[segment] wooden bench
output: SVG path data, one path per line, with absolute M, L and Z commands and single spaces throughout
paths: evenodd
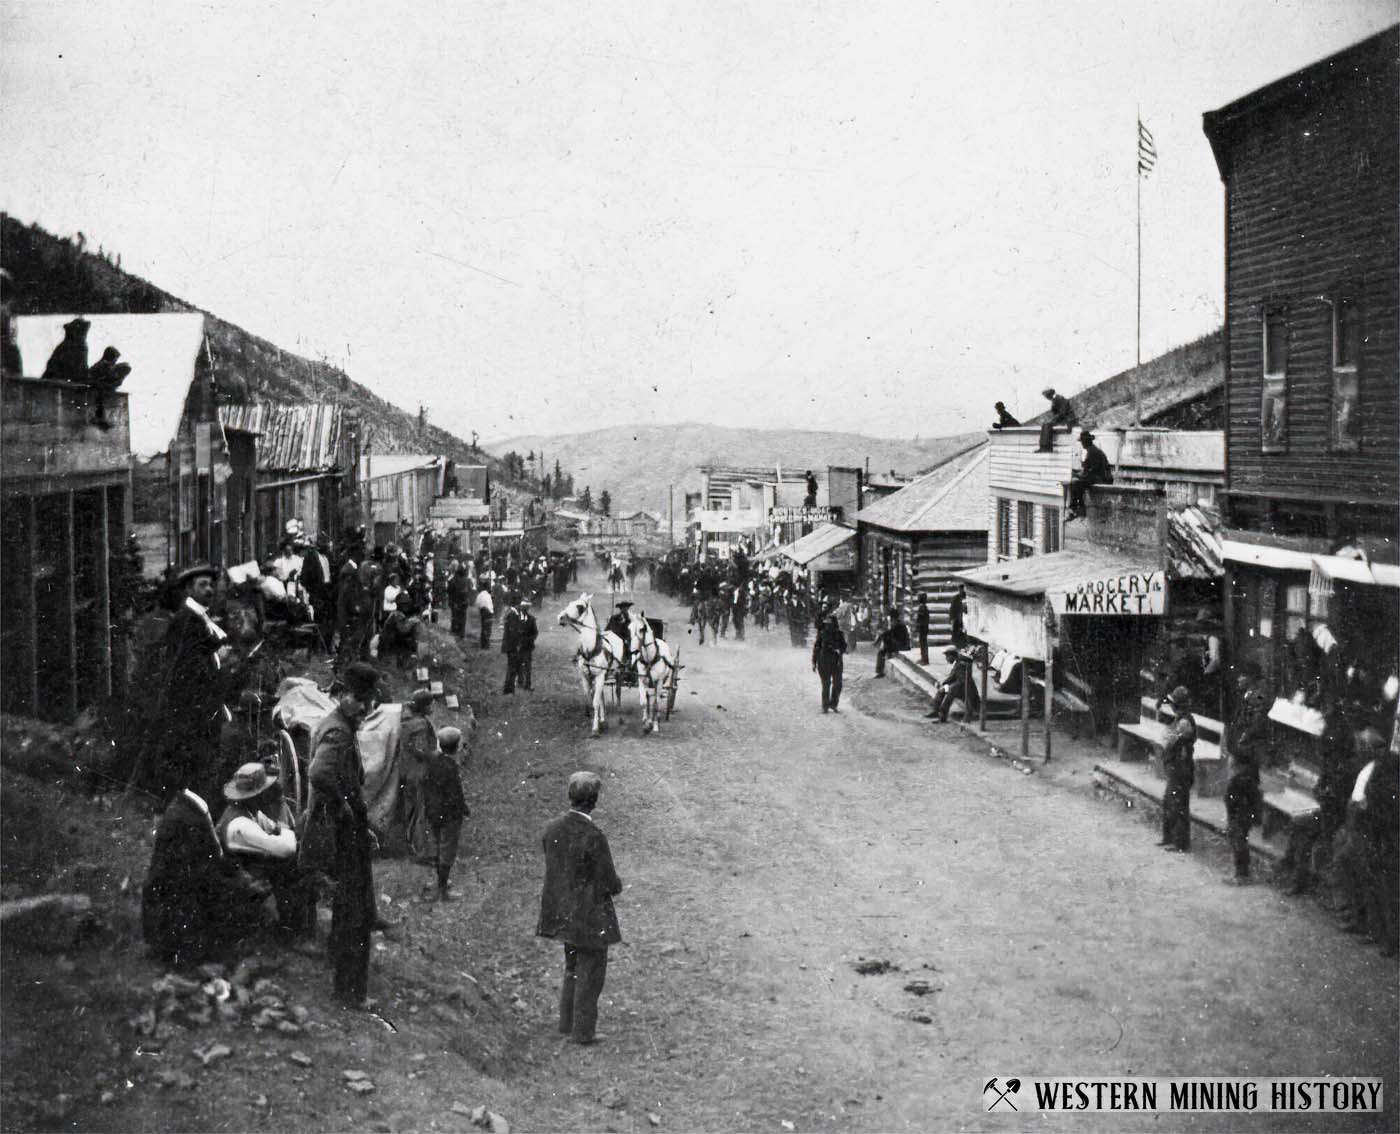
M 1308 769 L 1296 763 L 1290 763 L 1282 785 L 1262 792 L 1263 814 L 1261 818 L 1265 839 L 1280 830 L 1287 830 L 1297 821 L 1310 819 L 1320 812 L 1320 806 L 1313 792 L 1318 777 Z
M 1145 696 L 1140 699 L 1142 719 L 1134 723 L 1123 723 L 1118 726 L 1117 751 L 1120 760 L 1129 761 L 1139 759 L 1144 752 L 1155 770 L 1164 775 L 1162 756 L 1176 715 L 1169 703 L 1164 703 L 1159 713 L 1154 698 Z M 1197 728 L 1197 738 L 1194 748 L 1195 779 L 1194 788 L 1199 797 L 1221 796 L 1224 792 L 1227 778 L 1227 765 L 1222 748 L 1224 723 L 1200 714 L 1193 714 Z

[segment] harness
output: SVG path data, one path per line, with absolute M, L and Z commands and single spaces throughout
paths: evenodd
M 595 644 L 593 650 L 585 652 L 580 645 L 576 656 L 582 660 L 590 671 L 596 672 L 599 667 L 591 664 L 600 654 L 607 655 L 604 643 L 604 631 L 600 630 L 595 626 Z M 583 621 L 569 614 L 567 610 L 562 614 L 566 623 L 576 630 L 590 629 Z M 604 672 L 612 666 L 612 659 L 608 658 L 606 664 L 601 667 Z

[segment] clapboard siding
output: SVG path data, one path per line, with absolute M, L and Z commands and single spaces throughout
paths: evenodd
M 1226 286 L 1228 365 L 1227 432 L 1228 490 L 1276 497 L 1395 504 L 1400 483 L 1397 455 L 1400 450 L 1400 336 L 1396 335 L 1400 300 L 1400 224 L 1397 220 L 1400 181 L 1395 34 L 1388 32 L 1299 77 L 1293 94 L 1251 103 L 1249 98 L 1208 118 L 1207 127 L 1225 179 L 1227 214 Z M 1363 339 L 1359 362 L 1361 439 L 1357 453 L 1332 449 L 1332 299 L 1345 292 L 1358 298 Z M 1261 445 L 1262 343 L 1264 310 L 1274 307 L 1285 310 L 1289 337 L 1286 453 L 1264 453 Z

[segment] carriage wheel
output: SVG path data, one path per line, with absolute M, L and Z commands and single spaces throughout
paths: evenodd
M 280 779 L 294 815 L 299 815 L 303 805 L 301 780 L 296 751 L 292 738 L 285 730 L 278 730 L 278 750 Z

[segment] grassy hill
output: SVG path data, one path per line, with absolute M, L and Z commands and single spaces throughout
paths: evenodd
M 453 434 L 432 425 L 420 431 L 416 414 L 386 401 L 332 365 L 295 355 L 210 313 L 204 313 L 220 394 L 235 402 L 264 401 L 278 403 L 336 401 L 359 416 L 364 433 L 377 454 L 439 452 L 465 463 L 489 463 L 494 484 L 507 480 L 498 461 Z M 15 315 L 69 313 L 95 314 L 196 312 L 200 309 L 123 270 L 105 256 L 81 249 L 76 243 L 0 213 L 0 264 L 10 275 L 10 308 Z
M 983 441 L 986 435 L 980 432 L 923 441 L 900 441 L 842 432 L 761 429 L 688 423 L 676 425 L 620 426 L 567 435 L 522 435 L 486 445 L 493 454 L 543 452 L 548 466 L 556 459 L 573 472 L 576 488 L 590 487 L 595 500 L 604 488 L 612 494 L 615 511 L 642 508 L 666 514 L 669 484 L 675 484 L 677 512 L 684 506 L 683 492 L 700 490 L 699 466 L 708 465 L 777 466 L 799 478 L 805 469 L 823 472 L 827 465 L 865 466 L 868 459 L 871 472 L 919 473 Z

